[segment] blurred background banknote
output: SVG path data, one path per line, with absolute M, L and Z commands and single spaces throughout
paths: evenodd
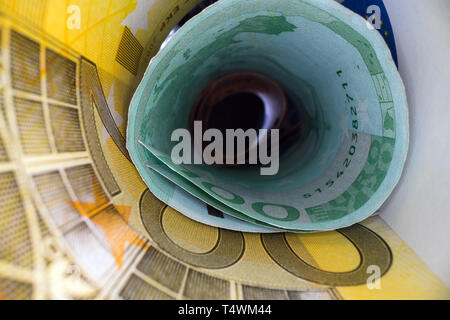
M 327 299 L 450 298 L 449 289 L 378 215 L 361 223 L 341 230 L 315 234 L 260 234 L 229 231 L 195 222 L 160 201 L 148 191 L 131 162 L 125 144 L 127 111 L 132 96 L 148 64 L 174 26 L 201 1 L 197 0 L 97 0 L 76 1 L 44 0 L 0 1 L 0 299 L 179 299 L 183 298 L 214 299 Z M 197 211 L 208 219 L 223 219 L 221 212 L 199 202 Z

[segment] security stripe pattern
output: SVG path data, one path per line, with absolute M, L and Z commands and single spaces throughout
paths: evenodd
M 117 52 L 116 61 L 134 75 L 136 75 L 140 60 L 143 50 L 142 46 L 132 33 L 128 27 L 125 27 L 122 36 L 119 47 Z

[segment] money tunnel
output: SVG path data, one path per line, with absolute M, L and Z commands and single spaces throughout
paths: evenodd
M 128 148 L 136 166 L 152 192 L 161 199 L 169 197 L 166 186 L 173 183 L 186 190 L 199 189 L 231 209 L 226 212 L 238 211 L 252 218 L 281 228 L 310 231 L 329 230 L 350 225 L 373 214 L 386 199 L 400 178 L 408 147 L 408 122 L 407 105 L 404 87 L 388 48 L 372 25 L 338 4 L 319 1 L 250 1 L 220 1 L 192 19 L 177 32 L 152 61 L 131 103 L 127 137 Z M 259 74 L 280 86 L 288 102 L 290 112 L 288 116 L 294 124 L 299 120 L 303 131 L 280 153 L 278 174 L 262 177 L 257 169 L 220 168 L 203 165 L 187 165 L 176 167 L 169 159 L 175 143 L 171 139 L 172 132 L 179 128 L 189 128 L 192 111 L 202 93 L 216 81 L 222 81 L 216 88 L 227 85 L 220 79 L 241 72 Z M 258 126 L 257 102 L 251 101 L 251 97 L 242 97 L 246 104 L 235 108 L 229 107 L 220 117 L 228 116 L 229 125 L 249 118 L 255 121 L 248 126 Z M 265 108 L 262 122 L 273 116 L 274 108 Z M 162 175 L 172 181 L 165 184 L 157 175 Z M 231 78 L 233 85 L 239 85 L 239 79 Z M 246 115 L 245 109 L 251 110 L 252 115 Z M 177 172 L 181 178 L 174 177 L 173 172 Z

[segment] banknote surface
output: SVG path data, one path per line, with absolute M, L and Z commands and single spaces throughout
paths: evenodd
M 387 46 L 375 28 L 369 29 L 365 20 L 334 2 L 327 3 L 302 1 L 286 2 L 252 1 L 219 2 L 207 9 L 183 27 L 152 61 L 130 104 L 127 143 L 132 159 L 143 178 L 152 190 L 152 180 L 147 177 L 149 169 L 143 164 L 149 151 L 190 183 L 185 189 L 192 193 L 199 189 L 244 215 L 279 228 L 298 230 L 332 230 L 359 222 L 374 213 L 388 196 L 399 179 L 408 149 L 408 114 L 405 90 Z M 172 162 L 171 151 L 176 142 L 170 140 L 172 132 L 188 123 L 190 106 L 194 103 L 203 86 L 222 74 L 238 71 L 242 68 L 275 77 L 288 93 L 302 92 L 308 126 L 312 128 L 302 144 L 280 159 L 279 173 L 269 177 L 261 176 L 258 170 L 219 169 L 206 165 L 177 165 Z M 310 31 L 307 37 L 304 30 Z
M 449 298 L 449 290 L 381 218 L 375 217 L 347 229 L 312 235 L 283 234 L 263 235 L 228 231 L 204 225 L 187 218 L 160 201 L 149 192 L 130 161 L 125 145 L 126 122 L 128 105 L 148 63 L 174 25 L 200 1 L 189 0 L 109 0 L 71 1 L 49 0 L 1 0 L 0 5 L 0 206 L 0 299 L 173 299 L 188 298 L 223 299 L 279 299 Z M 370 266 L 378 266 L 381 277 L 380 287 L 370 281 Z

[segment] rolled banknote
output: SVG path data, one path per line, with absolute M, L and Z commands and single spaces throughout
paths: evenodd
M 127 136 L 127 146 L 134 164 L 151 191 L 161 200 L 176 207 L 189 216 L 188 209 L 182 207 L 175 186 L 230 216 L 262 226 L 299 232 L 332 230 L 352 225 L 372 215 L 387 198 L 400 178 L 408 148 L 408 112 L 405 90 L 388 47 L 373 25 L 333 1 L 314 0 L 298 1 L 251 1 L 220 1 L 205 10 L 182 27 L 151 61 L 130 105 Z M 250 95 L 259 98 L 260 110 L 252 101 Z M 239 151 L 239 138 L 245 146 Z M 230 141 L 238 143 L 228 149 Z M 252 155 L 258 156 L 252 163 Z M 165 179 L 154 177 L 161 174 Z

